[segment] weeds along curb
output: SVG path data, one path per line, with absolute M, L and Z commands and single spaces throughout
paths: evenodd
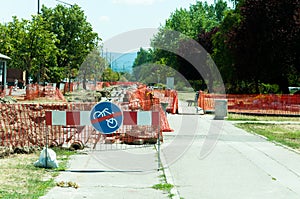
M 161 168 L 160 168 L 163 172 L 163 174 L 165 178 L 167 184 L 169 184 L 173 185 L 172 189 L 171 189 L 169 194 L 170 196 L 170 198 L 175 199 L 180 199 L 180 196 L 175 184 L 174 181 L 173 177 L 170 171 L 168 166 L 165 167 L 164 165 L 167 165 L 165 157 L 163 153 L 160 153 L 160 156 Z M 155 149 L 158 150 L 156 145 L 155 144 Z

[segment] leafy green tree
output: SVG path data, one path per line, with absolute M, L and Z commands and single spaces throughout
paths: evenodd
M 120 74 L 117 72 L 115 72 L 110 68 L 109 67 L 104 69 L 102 78 L 104 82 L 105 81 L 112 82 L 119 81 L 120 77 Z
M 160 49 L 159 46 L 168 46 L 168 49 L 174 49 L 179 52 L 185 57 L 189 57 L 193 59 L 199 54 L 191 49 L 198 50 L 191 46 L 194 42 L 190 42 L 190 39 L 199 40 L 199 34 L 208 32 L 220 24 L 224 17 L 226 11 L 229 9 L 225 1 L 220 0 L 214 5 L 210 5 L 206 2 L 197 1 L 194 5 L 191 5 L 189 9 L 179 9 L 175 10 L 175 12 L 171 14 L 170 18 L 166 20 L 165 26 L 160 27 L 158 34 L 154 36 L 151 44 L 154 50 L 153 54 L 154 56 L 154 62 L 159 62 L 162 58 L 168 67 L 170 66 L 178 71 L 187 79 L 192 81 L 195 80 L 201 80 L 202 78 L 196 69 L 188 62 L 180 56 L 178 56 L 170 52 L 166 49 Z
M 49 30 L 56 36 L 58 40 L 55 44 L 59 50 L 57 57 L 57 66 L 64 68 L 66 72 L 64 77 L 70 77 L 69 73 L 73 70 L 78 70 L 80 66 L 83 62 L 88 54 L 96 47 L 97 47 L 100 40 L 97 33 L 93 32 L 92 26 L 87 20 L 82 9 L 77 5 L 69 7 L 58 5 L 53 9 L 43 6 L 41 11 L 41 15 L 45 21 L 45 23 L 49 24 Z
M 170 67 L 167 67 L 165 64 L 163 59 L 162 58 L 161 62 L 151 63 L 146 63 L 142 65 L 136 66 L 138 67 L 133 68 L 133 72 L 131 81 L 136 81 L 141 82 L 146 84 L 151 83 L 157 83 L 166 84 L 166 78 L 169 77 L 176 77 L 176 75 L 175 70 Z M 175 82 L 177 80 L 176 78 Z
M 58 53 L 58 50 L 55 44 L 58 41 L 56 37 L 53 33 L 49 31 L 47 25 L 44 21 L 41 16 L 34 16 L 28 28 L 28 35 L 30 39 L 24 42 L 32 40 L 28 48 L 32 50 L 33 65 L 30 71 L 31 74 L 36 74 L 37 80 L 38 82 L 53 81 L 50 78 L 50 69 L 56 66 L 57 62 L 56 57 Z M 21 49 L 25 52 L 26 52 L 26 49 Z
M 4 54 L 8 54 L 10 51 L 11 46 L 10 46 L 9 42 L 9 38 L 7 25 L 3 24 L 0 23 L 0 45 L 1 53 Z
M 226 92 L 232 92 L 234 93 L 241 92 L 236 89 L 239 85 L 239 81 L 237 77 L 237 72 L 234 63 L 235 63 L 230 48 L 233 43 L 229 42 L 231 32 L 234 27 L 238 27 L 241 20 L 240 14 L 233 10 L 226 13 L 226 15 L 224 19 L 219 27 L 217 32 L 211 36 L 212 47 L 212 57 L 220 72 L 222 76 L 226 88 Z
M 79 67 L 85 59 L 88 54 L 97 46 L 100 39 L 97 34 L 93 30 L 91 24 L 87 22 L 86 17 L 80 7 L 76 5 L 69 8 L 59 5 L 53 9 L 43 6 L 41 14 L 33 16 L 31 20 L 20 19 L 13 17 L 12 21 L 4 25 L 0 24 L 0 45 L 2 52 L 11 57 L 12 59 L 9 63 L 9 67 L 19 68 L 27 71 L 28 76 L 33 77 L 35 81 L 42 81 L 59 82 L 65 78 L 71 79 L 77 76 Z
M 146 50 L 142 49 L 144 48 L 139 48 L 141 49 L 137 52 L 137 56 L 135 60 L 134 59 L 133 67 L 139 66 L 146 63 L 151 63 L 153 60 L 153 53 L 152 49 Z
M 193 30 L 192 18 L 193 18 L 192 14 L 189 10 L 181 8 L 180 9 L 176 9 L 175 12 L 171 13 L 171 16 L 166 20 L 165 27 L 161 28 L 163 29 L 170 30 L 175 30 L 187 36 L 191 37 L 195 36 L 195 34 Z
M 106 61 L 103 57 L 100 56 L 100 52 L 99 48 L 95 48 L 86 58 L 84 62 L 82 64 L 79 70 L 79 78 L 83 80 L 83 88 L 86 89 L 86 81 L 87 79 L 96 81 L 98 80 L 102 80 L 104 71 L 105 71 Z
M 220 23 L 222 22 L 224 18 L 226 13 L 229 9 L 226 1 L 221 0 L 217 2 L 214 7 L 215 11 L 216 18 L 219 24 Z
M 49 67 L 56 65 L 56 59 L 57 49 L 54 43 L 58 41 L 57 40 L 54 34 L 53 34 L 47 30 L 47 25 L 40 16 L 34 16 L 31 21 L 22 19 L 22 20 L 17 19 L 17 17 L 13 17 L 13 21 L 8 23 L 3 29 L 6 30 L 1 34 L 5 36 L 4 40 L 5 42 L 5 51 L 12 59 L 8 66 L 25 70 L 29 73 L 29 75 L 36 78 L 36 80 L 40 80 L 45 81 L 49 79 Z
M 209 31 L 215 27 L 219 25 L 219 23 L 223 20 L 224 16 L 224 12 L 228 9 L 226 1 L 220 0 L 214 5 L 210 5 L 206 2 L 198 1 L 194 4 L 190 5 L 189 9 L 182 9 L 184 8 L 176 9 L 166 21 L 165 26 L 161 29 L 173 30 L 177 31 L 184 35 L 188 37 L 196 40 L 200 32 L 205 32 Z
M 231 31 L 229 42 L 236 70 L 236 78 L 254 84 L 255 92 L 259 92 L 259 88 L 260 82 L 272 84 L 278 84 L 282 92 L 288 93 L 289 75 L 295 66 L 295 60 L 297 60 L 295 42 L 299 38 L 300 30 L 300 25 L 299 21 L 300 17 L 300 0 L 294 0 L 276 1 L 272 0 L 244 0 L 238 7 L 242 19 L 240 24 Z

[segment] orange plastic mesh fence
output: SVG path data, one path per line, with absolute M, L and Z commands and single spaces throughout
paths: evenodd
M 95 104 L 96 103 L 63 103 L 59 104 L 0 104 L 0 146 L 15 148 L 18 147 L 22 148 L 27 147 L 44 147 L 47 142 L 49 146 L 62 146 L 73 147 L 88 146 L 95 149 L 99 146 L 99 143 L 114 143 L 137 144 L 137 142 L 141 144 L 154 143 L 154 140 L 158 138 L 158 133 L 160 133 L 162 139 L 161 131 L 172 131 L 169 126 L 166 116 L 161 108 L 158 104 L 151 109 L 160 112 L 161 121 L 160 128 L 153 126 L 148 126 L 124 125 L 115 133 L 111 135 L 104 135 L 96 131 L 90 126 L 56 126 L 46 125 L 46 117 L 45 112 L 51 110 L 57 110 L 64 111 L 68 110 L 77 111 L 90 111 Z M 126 110 L 126 104 L 120 104 L 123 110 Z
M 77 127 L 55 126 L 46 126 L 45 119 L 45 111 L 50 110 L 91 110 L 91 107 L 95 105 L 86 103 L 84 104 L 0 104 L 0 146 L 19 147 L 42 146 L 46 146 L 46 140 L 49 140 L 48 144 L 57 143 L 54 145 L 61 145 L 66 142 L 69 143 L 78 139 L 81 140 L 87 140 L 87 134 L 93 129 L 89 128 Z M 80 136 L 80 139 L 77 137 Z
M 6 95 L 6 90 L 4 88 L 3 92 L 1 89 L 0 92 L 0 97 L 5 97 Z M 1 88 L 1 87 L 0 86 L 0 88 Z
M 45 119 L 45 111 L 54 110 L 66 111 L 67 110 L 90 111 L 96 103 L 64 103 L 42 104 L 0 104 L 0 146 L 22 147 L 39 146 L 45 146 L 47 142 L 50 145 L 56 146 L 78 144 L 75 146 L 96 143 L 101 140 L 105 142 L 120 142 L 129 143 L 137 139 L 144 140 L 151 140 L 157 138 L 157 135 L 163 131 L 173 131 L 170 127 L 165 113 L 160 104 L 162 102 L 168 103 L 167 111 L 175 114 L 178 104 L 177 95 L 176 91 L 169 90 L 159 91 L 150 90 L 144 85 L 140 84 L 138 89 L 134 90 L 127 90 L 129 102 L 124 102 L 119 104 L 123 110 L 142 110 L 147 111 L 151 110 L 160 112 L 160 129 L 158 133 L 156 127 L 144 127 L 144 130 L 142 131 L 143 127 L 129 126 L 123 127 L 116 133 L 115 140 L 111 136 L 103 135 L 97 132 L 90 126 L 46 126 Z M 40 96 L 56 96 L 63 97 L 60 91 L 51 87 L 43 87 L 36 85 L 32 85 L 27 88 L 26 93 L 27 99 L 34 99 Z M 139 138 L 137 138 L 137 132 L 142 132 Z M 132 134 L 125 134 L 130 131 Z
M 198 100 L 198 105 L 205 111 L 214 111 L 214 103 L 215 99 L 227 99 L 228 112 L 235 113 L 247 113 L 260 114 L 281 115 L 300 115 L 300 95 L 280 94 L 253 94 L 249 95 L 243 94 L 229 94 L 225 95 L 211 94 L 204 93 L 200 91 L 200 94 Z
M 59 89 L 51 85 L 43 86 L 35 84 L 31 84 L 26 86 L 26 95 L 25 99 L 28 100 L 34 100 L 38 98 L 43 98 L 62 101 L 66 101 L 63 95 Z
M 167 103 L 166 111 L 170 113 L 175 114 L 177 112 L 178 108 L 178 99 L 177 92 L 174 90 L 154 90 L 154 95 L 158 97 L 159 98 L 161 103 Z

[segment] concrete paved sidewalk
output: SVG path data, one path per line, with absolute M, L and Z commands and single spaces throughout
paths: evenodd
M 120 156 L 120 153 L 116 151 L 97 151 L 89 153 L 85 155 L 73 155 L 70 164 L 68 171 L 63 172 L 56 178 L 56 182 L 73 182 L 79 185 L 79 189 L 56 186 L 52 189 L 44 196 L 40 199 L 80 199 L 84 198 L 93 199 L 105 198 L 118 199 L 139 199 L 143 198 L 148 199 L 161 199 L 168 198 L 168 193 L 158 190 L 152 188 L 152 186 L 161 183 L 163 171 L 157 171 L 157 163 L 156 156 L 152 154 L 154 150 L 153 148 L 142 148 L 130 149 L 130 154 L 137 154 L 142 152 L 147 154 L 148 159 L 143 163 L 141 162 L 135 162 L 135 160 L 125 160 L 127 154 Z M 117 155 L 119 161 L 115 162 L 105 161 L 105 159 L 109 159 L 113 160 Z M 144 167 L 145 162 L 148 165 L 146 171 Z M 114 163 L 121 164 L 119 166 Z
M 178 114 L 186 114 L 203 115 L 204 113 L 204 111 L 199 107 L 197 105 L 193 100 L 189 100 L 189 101 L 193 101 L 193 102 L 181 101 L 181 99 L 178 103 Z
M 261 137 L 246 132 L 237 128 L 229 121 L 219 121 L 213 120 L 213 115 L 196 116 L 198 115 L 168 115 L 170 126 L 175 129 L 175 134 L 169 133 L 165 134 L 162 149 L 166 169 L 170 174 L 167 179 L 176 185 L 174 192 L 178 193 L 176 198 L 195 199 L 203 198 L 206 199 L 245 199 L 249 198 L 262 199 L 287 199 L 296 199 L 300 198 L 300 155 L 288 149 L 270 142 Z M 174 149 L 185 149 L 184 154 L 177 153 Z

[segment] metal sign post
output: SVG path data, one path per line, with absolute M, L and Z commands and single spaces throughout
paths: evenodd
M 158 153 L 158 166 L 157 171 L 159 171 L 161 167 L 161 163 L 160 152 L 160 128 L 159 126 L 158 135 L 157 143 L 158 147 L 157 151 Z
M 161 134 L 160 130 L 161 132 L 160 123 L 160 114 L 158 114 L 158 122 L 159 120 L 158 125 L 158 129 L 157 144 L 157 150 L 158 162 L 158 166 L 157 170 L 158 172 L 161 168 L 161 163 L 160 152 L 161 154 L 160 147 L 161 147 L 160 144 L 161 146 L 160 139 L 160 132 Z
M 48 132 L 48 128 L 46 124 L 45 123 L 46 137 L 46 142 L 45 146 L 46 144 L 45 149 L 45 168 L 49 167 L 48 166 L 47 164 L 48 160 L 48 141 L 49 143 L 48 134 L 49 136 Z

